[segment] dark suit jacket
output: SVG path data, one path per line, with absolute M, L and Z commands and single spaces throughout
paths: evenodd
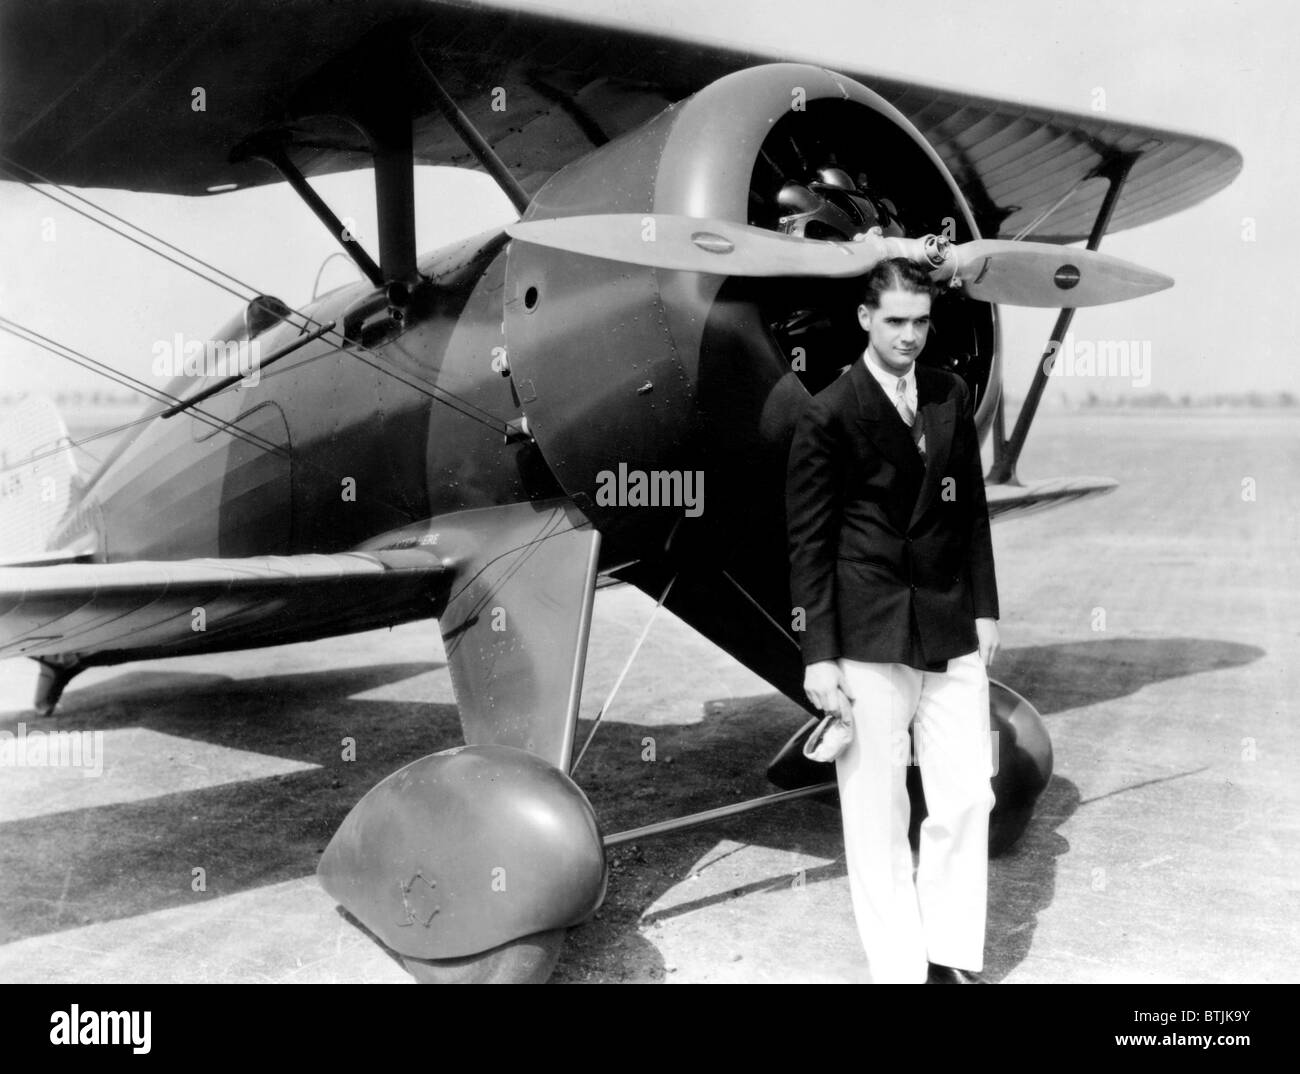
M 948 659 L 976 650 L 975 617 L 998 617 L 997 591 L 981 462 L 970 390 L 958 376 L 917 365 L 918 418 L 923 424 L 927 453 L 924 464 L 897 409 L 859 357 L 848 371 L 812 399 L 797 423 L 788 464 L 786 499 L 793 605 L 806 611 L 801 643 L 805 664 L 841 657 L 868 662 L 897 662 L 928 670 L 944 670 Z

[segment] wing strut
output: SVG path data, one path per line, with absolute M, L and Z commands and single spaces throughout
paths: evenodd
M 1019 483 L 1016 477 L 1016 466 L 1049 376 L 1050 365 L 1049 358 L 1057 353 L 1072 321 L 1076 309 L 1069 307 L 1061 309 L 1045 349 L 1035 369 L 1033 377 L 1010 438 L 1004 436 L 1004 394 L 998 401 L 993 427 L 994 459 L 987 479 L 990 484 L 1007 485 Z M 1093 176 L 1108 179 L 1109 186 L 1099 209 L 1086 244 L 1088 250 L 1096 251 L 1110 222 L 1122 187 L 1139 154 L 1116 154 L 1099 166 Z
M 279 171 L 298 195 L 313 212 L 369 280 L 378 288 L 384 285 L 384 275 L 379 266 L 311 185 L 299 169 L 293 164 L 280 140 L 267 136 L 262 136 L 244 143 L 231 155 L 234 160 L 257 158 L 269 163 Z
M 254 156 L 271 164 L 279 171 L 376 287 L 385 288 L 396 321 L 422 282 L 417 267 L 414 194 L 414 153 L 410 89 L 415 73 L 402 50 L 407 42 L 399 31 L 374 34 L 349 55 L 318 73 L 315 89 L 304 89 L 295 106 L 300 114 L 335 115 L 348 120 L 366 137 L 372 157 L 378 228 L 379 258 L 377 264 L 315 191 L 289 156 L 295 137 L 287 131 L 269 131 L 250 137 L 231 153 L 232 162 Z
M 526 211 L 531 199 L 501 159 L 443 87 L 416 46 L 414 52 L 418 66 L 425 75 L 435 103 L 442 115 L 474 156 L 503 191 L 521 215 Z
M 409 303 L 411 289 L 419 283 L 416 256 L 412 131 L 410 115 L 366 103 L 363 116 L 355 119 L 369 140 L 372 148 L 381 260 L 377 264 L 289 158 L 283 141 L 272 136 L 260 136 L 243 143 L 232 155 L 232 159 L 260 158 L 276 168 L 374 285 L 387 288 L 391 304 L 400 307 Z
M 368 140 L 373 157 L 379 245 L 378 263 L 356 240 L 288 156 L 294 138 L 284 132 L 264 132 L 245 141 L 230 155 L 233 162 L 255 156 L 276 168 L 341 245 L 374 286 L 385 289 L 392 315 L 398 320 L 422 284 L 417 265 L 414 200 L 414 152 L 411 101 L 417 78 L 459 138 L 522 214 L 530 203 L 529 195 L 439 81 L 415 44 L 396 33 L 381 35 L 363 46 L 350 64 L 333 71 L 333 77 L 357 88 L 347 99 L 307 94 L 302 101 L 315 101 L 314 112 L 341 115 L 355 125 Z

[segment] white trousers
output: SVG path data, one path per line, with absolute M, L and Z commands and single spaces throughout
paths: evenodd
M 851 896 L 858 928 L 875 983 L 924 983 L 929 961 L 978 972 L 982 970 L 987 898 L 988 817 L 993 804 L 988 677 L 977 652 L 949 660 L 945 673 L 924 672 L 899 663 L 868 663 L 842 659 L 838 661 L 853 697 L 854 738 L 836 762 Z M 919 864 L 914 875 L 908 835 L 910 807 L 905 781 L 908 762 L 919 761 L 928 812 L 919 832 Z M 914 722 L 915 758 L 910 757 L 907 731 Z

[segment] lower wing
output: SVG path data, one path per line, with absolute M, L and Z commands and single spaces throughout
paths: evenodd
M 414 618 L 408 611 L 424 603 L 428 617 L 445 597 L 446 565 L 430 551 L 414 550 L 174 561 L 138 561 L 118 563 L 80 563 L 0 568 L 0 657 L 90 653 L 113 650 L 183 653 L 245 647 L 337 633 L 340 622 L 357 622 L 356 630 Z
M 463 511 L 426 520 L 351 552 L 239 558 L 0 567 L 0 657 L 38 657 L 47 673 L 37 691 L 37 711 L 51 712 L 67 679 L 81 666 L 256 647 L 344 634 L 423 619 L 438 618 L 467 743 L 493 742 L 529 750 L 567 769 L 581 694 L 582 674 L 597 574 L 600 534 L 564 497 Z
M 985 489 L 990 519 L 1003 518 L 1042 510 L 1110 492 L 1117 487 L 1117 482 L 1109 478 L 1093 477 L 1069 477 L 1047 479 L 1027 484 L 988 484 Z

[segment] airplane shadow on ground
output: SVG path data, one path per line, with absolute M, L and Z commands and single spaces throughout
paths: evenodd
M 12 730 L 25 719 L 29 730 L 128 731 L 135 729 L 320 767 L 261 778 L 241 779 L 239 755 L 160 756 L 157 763 L 192 778 L 194 767 L 212 766 L 213 785 L 158 796 L 152 788 L 167 781 L 153 772 L 138 799 L 7 821 L 0 826 L 0 942 L 180 906 L 312 874 L 325 845 L 352 805 L 383 777 L 417 757 L 461 742 L 456 706 L 414 701 L 365 701 L 350 696 L 438 669 L 434 663 L 404 663 L 242 679 L 153 670 L 134 671 L 87 691 L 69 695 L 58 719 L 37 721 L 28 714 L 4 717 L 0 728 Z M 106 780 L 131 743 L 106 737 L 104 747 Z M 192 868 L 204 868 L 208 890 L 195 894 L 189 886 Z M 343 761 L 343 738 L 355 739 L 355 760 Z
M 354 803 L 379 780 L 419 756 L 461 743 L 456 707 L 405 700 L 357 700 L 351 696 L 438 669 L 434 663 L 404 663 L 243 679 L 153 670 L 128 673 L 88 694 L 69 694 L 61 721 L 40 721 L 43 729 L 107 730 L 140 727 L 172 736 L 317 765 L 308 770 L 0 823 L 0 943 L 210 899 L 310 875 L 333 832 Z M 764 775 L 767 762 L 805 717 L 803 710 L 779 694 L 706 701 L 704 721 L 687 726 L 608 721 L 602 725 L 578 775 L 607 834 L 772 791 Z M 720 838 L 834 860 L 806 872 L 807 884 L 844 875 L 838 811 L 806 799 L 610 851 L 610 893 L 598 918 L 571 932 L 555 979 L 663 979 L 665 968 L 658 950 L 637 928 L 716 901 L 791 885 L 792 875 L 779 874 L 647 916 L 648 907 L 689 876 Z M 1029 697 L 1046 714 L 1118 698 L 1152 682 L 1247 663 L 1262 654 L 1252 646 L 1180 638 L 1106 640 L 1006 650 L 996 664 L 995 675 Z M 1046 789 L 1024 840 L 993 866 L 990 899 L 990 977 L 1004 977 L 1029 951 L 1038 912 L 1053 901 L 1056 860 L 1069 846 L 1056 830 L 1080 805 L 1076 787 L 1058 775 Z M 191 869 L 206 869 L 207 892 L 190 891 Z M 341 741 L 356 738 L 356 760 L 342 761 Z M 651 737 L 656 760 L 642 760 Z
M 704 724 L 679 728 L 651 728 L 638 725 L 602 726 L 580 776 L 607 833 L 639 826 L 658 818 L 686 814 L 772 791 L 762 774 L 768 761 L 806 714 L 780 694 L 706 702 Z M 590 966 L 614 965 L 623 976 L 658 978 L 655 965 L 636 965 L 654 949 L 636 928 L 738 897 L 791 886 L 792 874 L 775 874 L 665 910 L 645 913 L 664 893 L 685 879 L 722 836 L 730 841 L 812 854 L 835 861 L 806 871 L 808 885 L 845 876 L 839 811 L 809 799 L 733 818 L 705 827 L 611 851 L 611 883 L 602 918 L 573 931 L 556 973 L 556 980 L 590 980 Z M 993 676 L 1025 695 L 1047 717 L 1071 709 L 1114 701 L 1157 682 L 1249 664 L 1265 654 L 1255 646 L 1197 638 L 1106 639 L 1003 650 L 994 666 Z M 1076 784 L 1056 773 L 1037 802 L 1033 819 L 1017 846 L 991 863 L 986 976 L 994 982 L 1007 976 L 1030 952 L 1039 913 L 1053 903 L 1057 860 L 1070 846 L 1058 830 L 1082 804 Z M 639 761 L 644 736 L 653 735 L 660 764 Z M 584 739 L 590 725 L 584 721 L 578 740 Z M 673 757 L 672 776 L 664 760 Z
M 1118 637 L 1000 650 L 990 674 L 1029 699 L 1045 717 L 1066 710 L 1115 700 L 1157 682 L 1242 666 L 1262 658 L 1266 652 L 1257 646 L 1202 638 L 1138 638 Z

